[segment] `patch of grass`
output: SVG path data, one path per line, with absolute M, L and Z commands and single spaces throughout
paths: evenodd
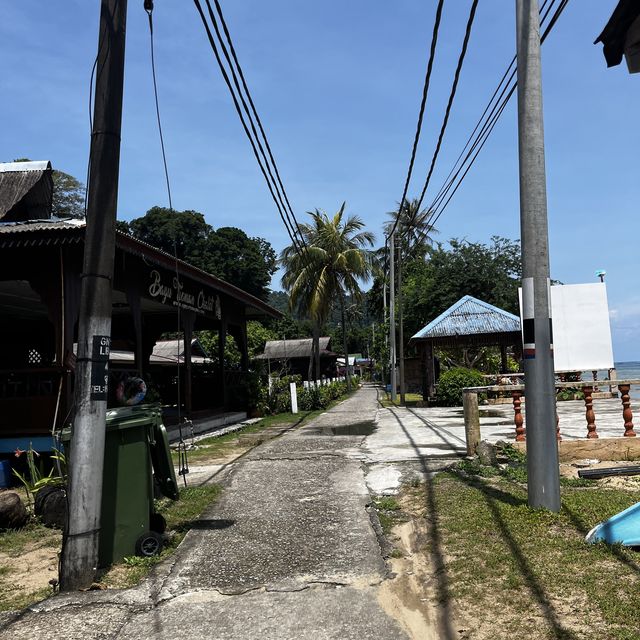
M 50 586 L 31 592 L 22 592 L 18 590 L 5 588 L 5 584 L 0 587 L 0 611 L 19 611 L 32 604 L 38 602 L 47 598 L 53 594 L 53 590 Z
M 404 556 L 403 551 L 397 548 L 395 548 L 391 551 L 390 556 L 390 557 L 395 558 L 401 558 Z
M 390 533 L 392 528 L 399 522 L 407 519 L 401 511 L 401 507 L 396 498 L 389 496 L 381 496 L 383 497 L 374 498 L 373 503 L 382 529 L 385 534 Z
M 562 511 L 557 513 L 528 508 L 526 486 L 514 483 L 507 473 L 490 477 L 463 475 L 455 471 L 437 475 L 428 493 L 407 487 L 411 512 L 423 518 L 425 505 L 433 506 L 439 534 L 438 546 L 430 545 L 431 550 L 439 553 L 444 563 L 449 592 L 459 610 L 468 611 L 480 621 L 479 634 L 496 639 L 518 637 L 553 638 L 601 638 L 623 640 L 640 637 L 640 594 L 636 586 L 640 573 L 640 553 L 620 546 L 590 545 L 583 540 L 586 533 L 597 523 L 640 501 L 640 491 L 604 488 L 592 483 L 562 482 Z
M 52 529 L 46 527 L 33 517 L 26 526 L 18 530 L 8 530 L 0 532 L 0 552 L 6 553 L 12 556 L 18 556 L 28 548 L 33 549 L 48 546 L 55 548 L 60 546 L 61 534 L 58 530 Z
M 380 394 L 378 400 L 380 405 L 384 407 L 401 406 L 400 395 L 399 393 L 397 397 L 395 404 L 391 399 L 390 396 L 386 394 Z M 423 401 L 423 398 L 421 394 L 411 393 L 407 393 L 405 396 L 405 406 L 416 406 L 418 403 Z
M 167 530 L 174 532 L 164 549 L 158 556 L 147 558 L 133 556 L 124 558 L 123 563 L 113 566 L 102 576 L 101 581 L 108 586 L 120 588 L 127 588 L 135 585 L 146 576 L 153 567 L 163 561 L 167 556 L 171 555 L 198 518 L 220 495 L 221 487 L 215 484 L 181 489 L 179 501 L 172 501 L 166 498 L 156 501 L 156 510 L 163 515 L 167 522 Z
M 401 509 L 400 505 L 395 497 L 389 496 L 382 496 L 374 499 L 374 503 L 377 509 L 381 510 L 392 511 L 397 511 Z

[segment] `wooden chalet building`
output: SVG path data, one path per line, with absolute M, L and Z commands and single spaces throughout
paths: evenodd
M 49 432 L 68 423 L 73 409 L 73 381 L 85 229 L 84 220 L 50 218 L 51 198 L 51 164 L 46 163 L 0 163 L 0 453 L 33 443 L 34 447 L 50 448 Z M 109 384 L 109 405 L 114 407 L 117 376 L 140 376 L 154 389 L 154 368 L 162 365 L 152 356 L 163 334 L 181 332 L 182 338 L 176 357 L 176 375 L 164 375 L 164 397 L 160 398 L 169 413 L 176 412 L 177 382 L 180 378 L 181 414 L 197 419 L 241 409 L 238 391 L 249 365 L 246 336 L 246 321 L 281 314 L 264 302 L 226 282 L 133 237 L 116 232 L 112 319 L 112 359 Z M 219 332 L 217 361 L 222 364 L 226 334 L 233 335 L 242 355 L 241 371 L 226 372 L 199 353 L 195 376 L 192 349 L 194 332 L 207 329 Z

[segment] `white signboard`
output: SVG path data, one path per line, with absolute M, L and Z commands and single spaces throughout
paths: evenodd
M 606 370 L 614 367 L 608 304 L 605 282 L 573 285 L 557 285 L 551 287 L 551 297 L 554 357 L 555 372 Z M 522 325 L 522 291 L 520 290 L 521 323 Z

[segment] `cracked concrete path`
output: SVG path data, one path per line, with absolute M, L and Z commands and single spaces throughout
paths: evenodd
M 349 399 L 306 425 L 259 446 L 236 463 L 226 478 L 222 498 L 204 514 L 197 527 L 191 530 L 174 555 L 136 589 L 56 596 L 15 616 L 8 616 L 0 630 L 0 639 L 19 638 L 26 640 L 47 636 L 70 640 L 154 638 L 177 640 L 183 638 L 291 640 L 299 638 L 401 640 L 409 637 L 400 624 L 382 609 L 377 588 L 389 575 L 367 507 L 370 500 L 364 478 L 365 470 L 356 452 L 372 429 L 377 413 L 376 390 L 365 386 Z

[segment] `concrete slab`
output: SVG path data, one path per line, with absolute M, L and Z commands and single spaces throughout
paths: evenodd
M 147 613 L 137 616 L 123 628 L 117 640 L 138 640 L 142 638 L 153 638 L 159 640 L 193 640 L 198 637 L 213 640 L 379 640 L 406 640 L 407 636 L 396 623 L 383 612 L 377 602 L 375 590 L 370 588 L 359 589 L 350 588 L 312 588 L 295 592 L 252 592 L 244 595 L 222 598 L 213 592 L 201 592 L 178 597 Z

